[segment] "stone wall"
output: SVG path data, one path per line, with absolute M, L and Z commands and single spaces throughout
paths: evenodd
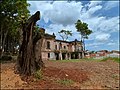
M 56 60 L 56 57 L 59 57 L 59 59 L 63 60 L 60 58 L 64 56 L 66 59 L 69 59 L 67 58 L 71 59 L 68 57 L 68 54 L 70 54 L 70 56 L 72 55 L 70 53 L 77 51 L 75 49 L 75 42 L 74 41 L 72 42 L 68 42 L 60 40 L 55 40 L 55 38 L 49 38 L 51 37 L 47 38 L 46 37 L 44 38 L 43 39 L 42 48 L 41 52 L 42 50 L 42 59 L 45 60 Z M 77 43 L 76 49 L 77 47 L 77 49 L 81 48 L 81 45 Z M 50 48 L 47 48 L 47 42 L 50 42 Z M 62 44 L 62 48 L 60 50 L 60 42 Z M 79 59 L 81 56 L 80 57 L 81 53 L 80 55 L 81 51 L 80 50 L 80 53 L 78 55 Z M 57 44 L 57 48 L 56 50 L 56 46 Z M 63 56 L 61 56 L 62 54 Z

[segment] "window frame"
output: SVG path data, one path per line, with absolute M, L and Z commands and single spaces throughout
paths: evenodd
M 48 58 L 50 58 L 50 53 L 48 53 Z
M 45 42 L 47 43 L 47 45 L 46 49 L 50 49 L 50 41 Z

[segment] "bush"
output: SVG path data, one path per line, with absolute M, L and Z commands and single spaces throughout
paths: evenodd
M 5 55 L 1 57 L 0 60 L 3 61 L 8 61 L 12 60 L 12 57 L 7 55 Z
M 41 70 L 37 70 L 39 71 L 36 71 L 34 75 L 36 77 L 34 78 L 41 79 L 43 78 L 43 74 Z
M 120 62 L 120 58 L 116 57 L 106 57 L 108 58 L 103 58 L 101 61 L 114 60 L 112 61 Z
M 62 80 L 58 80 L 57 82 L 63 85 L 67 85 L 65 86 L 73 84 L 75 82 L 69 79 L 64 79 Z
M 100 61 L 105 61 L 109 60 L 109 58 L 104 58 Z

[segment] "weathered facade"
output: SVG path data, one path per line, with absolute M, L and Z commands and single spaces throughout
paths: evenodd
M 46 34 L 45 33 L 43 40 L 42 47 L 42 51 L 41 49 L 42 53 L 42 59 L 45 60 L 66 60 L 75 59 L 79 59 L 84 57 L 83 47 L 81 42 L 76 39 L 73 41 L 64 41 L 55 39 L 56 36 L 53 34 L 54 35 Z

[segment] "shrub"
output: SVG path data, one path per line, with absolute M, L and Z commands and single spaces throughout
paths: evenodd
M 70 85 L 74 83 L 75 82 L 69 79 L 63 79 L 61 80 L 56 81 L 59 83 L 67 86 L 68 85 Z
M 109 58 L 104 58 L 100 61 L 105 61 L 109 60 Z
M 120 62 L 120 58 L 116 57 L 106 57 L 108 58 L 103 58 L 101 61 L 114 60 L 112 61 Z
M 120 58 L 115 57 L 113 58 L 111 59 L 113 60 L 120 63 Z
M 3 61 L 8 61 L 12 60 L 12 57 L 7 55 L 5 55 L 1 57 L 0 60 Z
M 41 69 L 37 71 L 36 71 L 34 75 L 35 77 L 35 78 L 39 79 L 43 79 L 43 74 L 41 70 Z

